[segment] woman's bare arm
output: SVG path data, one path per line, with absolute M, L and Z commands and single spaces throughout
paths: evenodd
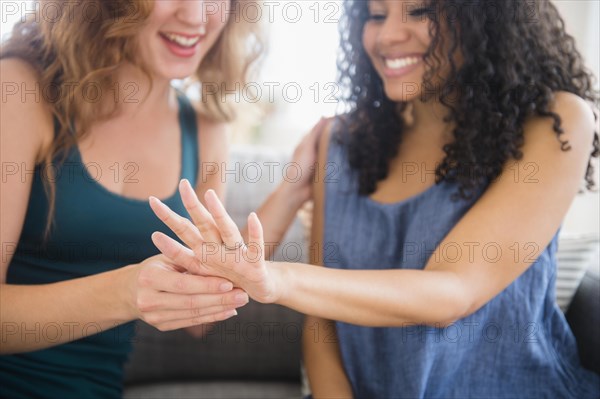
M 262 302 L 275 302 L 313 316 L 367 326 L 403 326 L 411 324 L 446 325 L 471 314 L 497 295 L 526 270 L 546 247 L 556 232 L 580 186 L 592 147 L 594 120 L 590 107 L 581 99 L 569 93 L 558 93 L 553 109 L 562 119 L 562 140 L 568 140 L 572 149 L 563 152 L 552 127 L 553 119 L 537 117 L 528 121 L 524 127 L 523 157 L 519 161 L 511 160 L 505 165 L 503 174 L 493 181 L 482 196 L 454 227 L 436 249 L 423 270 L 338 270 L 292 263 L 268 262 L 257 256 L 262 250 L 262 226 L 254 214 L 249 219 L 249 236 L 247 245 L 238 249 L 238 257 L 223 255 L 228 251 L 224 246 L 217 247 L 197 236 L 180 236 L 194 251 L 185 248 L 160 233 L 153 234 L 153 240 L 165 255 L 193 270 L 225 277 L 246 290 L 251 297 Z M 236 230 L 214 193 L 208 192 L 205 197 L 208 207 L 223 237 L 232 237 Z M 182 220 L 163 207 L 154 210 L 175 231 Z M 533 164 L 536 170 L 535 181 L 516 177 L 509 171 Z M 465 247 L 459 258 L 445 259 L 444 252 L 449 245 Z M 484 250 L 487 243 L 493 243 L 501 255 L 491 257 Z M 515 257 L 515 245 L 523 250 Z

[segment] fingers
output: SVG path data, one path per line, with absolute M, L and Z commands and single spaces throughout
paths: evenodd
M 170 322 L 184 321 L 188 320 L 212 315 L 233 310 L 237 307 L 229 305 L 231 306 L 219 306 L 207 308 L 198 308 L 186 310 L 168 311 L 155 311 L 144 314 L 142 320 L 152 325 L 157 326 Z
M 243 239 L 239 230 L 236 225 L 227 213 L 224 207 L 216 194 L 213 190 L 208 190 L 205 195 L 205 198 L 208 208 L 214 219 L 222 240 L 228 248 L 234 248 L 238 247 L 244 243 Z
M 263 229 L 261 224 L 256 213 L 252 212 L 248 218 L 248 242 L 247 246 L 250 257 L 257 260 L 261 259 L 264 253 L 264 240 Z
M 202 237 L 198 229 L 186 218 L 179 215 L 172 210 L 158 199 L 154 197 L 150 197 L 149 200 L 150 205 L 155 214 L 190 248 L 196 248 L 202 243 Z
M 189 327 L 197 325 L 216 322 L 225 320 L 238 314 L 236 310 L 228 310 L 210 315 L 201 316 L 192 318 L 185 320 L 171 321 L 163 323 L 155 326 L 162 331 L 167 331 Z
M 153 243 L 160 251 L 176 265 L 183 267 L 188 271 L 198 274 L 200 274 L 194 252 L 177 241 L 161 232 L 154 232 L 151 237 Z
M 220 277 L 202 276 L 174 272 L 167 259 L 161 260 L 162 255 L 145 260 L 138 274 L 136 294 L 134 305 L 137 309 L 137 316 L 148 323 L 163 331 L 224 320 L 237 314 L 236 309 L 248 303 L 248 294 L 240 289 L 233 289 L 233 284 L 229 281 Z
M 197 247 L 195 252 L 170 237 L 161 232 L 154 232 L 151 237 L 154 244 L 169 261 L 173 263 L 172 267 L 179 271 L 182 269 L 191 273 L 204 276 L 209 275 L 221 275 L 213 269 L 212 273 L 203 267 L 205 262 L 213 255 L 219 255 L 222 244 L 203 243 Z
M 194 223 L 199 230 L 201 234 L 207 242 L 221 243 L 221 237 L 214 220 L 212 216 L 197 197 L 196 193 L 187 179 L 184 179 L 180 182 L 179 189 L 183 204 L 190 215 Z
M 164 291 L 177 294 L 216 294 L 231 291 L 233 287 L 232 283 L 222 278 L 216 277 L 199 276 L 191 274 L 185 274 L 173 272 L 161 267 L 149 267 L 142 270 L 139 275 L 139 285 L 142 287 L 150 287 L 158 291 Z
M 204 309 L 223 307 L 219 311 L 236 308 L 247 304 L 249 299 L 247 293 L 240 289 L 235 289 L 231 291 L 223 294 L 175 294 L 166 292 L 145 296 L 138 297 L 138 308 L 143 312 L 166 311 L 175 312 L 181 312 L 182 317 L 172 317 L 172 319 L 182 319 L 210 313 L 206 312 L 202 313 Z M 216 311 L 211 312 L 216 314 Z

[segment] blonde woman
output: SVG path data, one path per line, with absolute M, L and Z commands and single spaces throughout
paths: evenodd
M 156 196 L 177 210 L 184 212 L 176 184 L 186 178 L 199 190 L 213 189 L 223 199 L 224 185 L 217 174 L 200 179 L 202 164 L 222 164 L 227 154 L 226 125 L 235 115 L 215 90 L 198 111 L 171 86 L 171 80 L 193 76 L 218 88 L 244 81 L 247 69 L 260 53 L 259 27 L 234 16 L 240 10 L 238 0 L 216 1 L 208 5 L 203 1 L 96 1 L 70 2 L 53 0 L 51 16 L 47 14 L 49 2 L 38 3 L 38 14 L 16 26 L 10 38 L 2 45 L 0 62 L 3 94 L 1 125 L 1 163 L 6 167 L 1 190 L 1 315 L 2 328 L 0 397 L 120 397 L 123 366 L 131 347 L 134 320 L 139 318 L 165 331 L 229 318 L 248 301 L 248 295 L 223 278 L 185 274 L 152 246 L 150 234 L 161 227 L 147 203 L 148 195 Z M 267 200 L 263 219 L 272 221 L 273 240 L 277 242 L 302 202 L 311 194 L 307 176 L 295 184 L 284 183 Z M 314 135 L 295 153 L 299 162 L 312 162 Z

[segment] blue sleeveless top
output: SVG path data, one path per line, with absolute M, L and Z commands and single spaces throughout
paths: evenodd
M 394 328 L 380 328 L 364 327 L 341 322 L 336 323 L 343 364 L 356 398 L 598 398 L 600 394 L 600 380 L 598 375 L 580 367 L 575 339 L 562 313 L 555 303 L 555 290 L 557 235 L 529 269 L 501 293 L 475 313 L 445 328 L 437 328 L 423 325 Z M 423 269 L 436 247 L 482 194 L 486 188 L 482 186 L 473 200 L 450 200 L 457 188 L 455 184 L 443 181 L 419 194 L 397 203 L 381 204 L 365 196 L 358 195 L 356 174 L 350 169 L 343 140 L 348 135 L 339 130 L 331 136 L 328 153 L 328 164 L 334 167 L 325 182 L 324 235 L 324 263 L 327 267 L 349 269 Z M 479 251 L 487 244 L 482 242 Z
M 48 204 L 42 181 L 46 172 L 40 167 L 35 169 L 29 202 L 21 236 L 8 270 L 7 284 L 47 284 L 97 274 L 142 261 L 158 253 L 150 238 L 151 232 L 158 231 L 174 236 L 153 213 L 146 200 L 131 199 L 110 192 L 95 179 L 97 170 L 86 170 L 76 145 L 70 150 L 64 163 L 56 171 L 55 224 L 47 243 L 43 244 Z M 98 334 L 99 327 L 91 323 L 83 327 L 89 336 L 72 342 L 42 350 L 5 356 L 0 356 L 0 397 L 105 398 L 122 397 L 123 366 L 131 349 L 135 323 L 131 322 Z M 196 115 L 188 99 L 179 96 L 179 120 L 181 131 L 181 178 L 188 178 L 193 185 L 196 180 L 198 168 L 198 149 Z M 178 213 L 187 215 L 177 190 L 163 201 Z M 47 333 L 50 338 L 56 335 L 56 327 L 28 326 L 29 340 L 35 334 L 42 337 Z M 124 165 L 118 165 L 122 173 Z

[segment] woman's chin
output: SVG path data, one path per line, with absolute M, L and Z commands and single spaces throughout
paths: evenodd
M 390 89 L 386 88 L 385 91 L 387 98 L 394 102 L 412 102 L 421 98 L 421 93 L 419 92 L 409 91 L 403 90 L 400 88 L 398 89 L 394 88 Z
M 155 74 L 154 77 L 159 80 L 169 80 L 167 81 L 176 80 L 181 80 L 186 79 L 190 77 L 195 74 L 196 70 L 188 68 L 183 69 L 179 68 L 172 68 L 174 69 L 165 70 Z

